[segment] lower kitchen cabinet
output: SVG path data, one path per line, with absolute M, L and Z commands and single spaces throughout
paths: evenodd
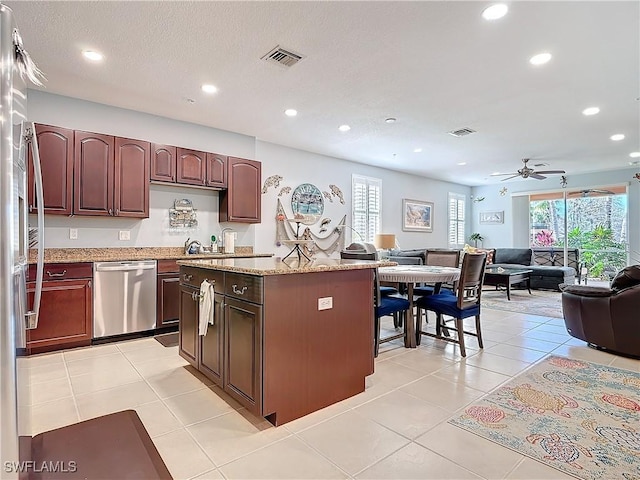
M 90 345 L 92 337 L 92 279 L 78 279 L 74 280 L 47 281 L 43 282 L 38 327 L 27 332 L 27 349 L 29 353 L 35 353 L 74 346 Z M 32 307 L 35 291 L 35 282 L 27 283 L 28 304 Z
M 231 298 L 225 297 L 224 317 L 225 323 L 225 334 L 224 351 L 225 355 L 224 390 L 235 399 L 247 407 L 251 411 L 259 414 L 262 407 L 261 397 L 262 393 L 262 307 L 251 303 Z
M 177 326 L 179 321 L 179 308 L 180 288 L 179 267 L 174 260 L 158 260 L 157 267 L 158 271 L 157 280 L 157 286 L 156 329 L 173 326 Z
M 195 367 L 198 368 L 199 346 L 198 324 L 199 316 L 199 305 L 196 297 L 199 293 L 199 289 L 188 285 L 180 285 L 179 294 L 179 309 L 180 313 L 179 328 L 179 354 Z
M 224 348 L 223 344 L 224 340 L 224 327 L 225 323 L 224 318 L 224 297 L 216 294 L 215 299 L 214 325 L 207 325 L 207 334 L 200 337 L 200 353 L 198 365 L 199 370 L 218 385 L 223 387 L 223 369 L 224 361 L 223 354 Z

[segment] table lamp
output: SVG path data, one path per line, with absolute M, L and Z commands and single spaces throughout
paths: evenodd
M 382 250 L 381 254 L 381 258 L 389 258 L 389 250 L 395 248 L 396 242 L 395 234 L 376 234 L 374 238 L 374 244 L 376 248 Z

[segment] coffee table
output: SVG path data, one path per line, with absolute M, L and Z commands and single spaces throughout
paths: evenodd
M 505 286 L 508 300 L 510 301 L 510 293 L 512 285 L 525 282 L 529 293 L 531 295 L 530 284 L 530 274 L 532 270 L 520 267 L 521 268 L 515 267 L 487 267 L 485 270 L 484 281 L 484 285 L 495 286 Z

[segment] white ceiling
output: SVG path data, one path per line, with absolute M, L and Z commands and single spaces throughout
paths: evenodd
M 47 77 L 46 91 L 178 119 L 254 136 L 267 141 L 313 152 L 468 185 L 499 183 L 492 171 L 510 172 L 521 167 L 521 158 L 531 157 L 531 164 L 546 163 L 542 169 L 566 169 L 567 175 L 629 167 L 629 153 L 640 149 L 640 1 L 509 2 L 508 16 L 490 23 L 480 16 L 488 1 L 274 2 L 10 2 L 27 48 Z M 277 44 L 306 57 L 288 70 L 260 59 Z M 90 64 L 81 58 L 81 49 L 97 49 L 106 56 L 102 64 Z M 545 66 L 530 66 L 528 58 L 545 50 L 554 55 Z M 478 133 L 457 139 L 446 132 L 468 126 Z M 220 91 L 208 96 L 200 90 L 201 83 L 213 83 Z M 587 118 L 580 113 L 588 106 L 599 106 L 601 113 Z M 299 113 L 295 119 L 284 116 L 285 108 L 296 108 Z M 626 139 L 615 143 L 608 138 L 614 133 L 625 133 Z M 340 124 L 352 126 L 347 134 L 337 131 Z M 395 124 L 384 123 L 386 117 L 398 118 Z

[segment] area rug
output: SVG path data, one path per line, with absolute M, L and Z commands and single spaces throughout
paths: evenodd
M 600 479 L 640 480 L 640 373 L 556 356 L 549 356 L 496 390 L 465 409 L 463 414 L 450 419 L 450 423 L 578 478 L 591 480 Z
M 526 289 L 517 289 L 511 291 L 511 301 L 507 299 L 506 291 L 502 290 L 484 289 L 481 298 L 482 307 L 485 308 L 515 312 L 548 317 L 563 318 L 560 292 L 537 290 L 532 290 L 530 295 Z

